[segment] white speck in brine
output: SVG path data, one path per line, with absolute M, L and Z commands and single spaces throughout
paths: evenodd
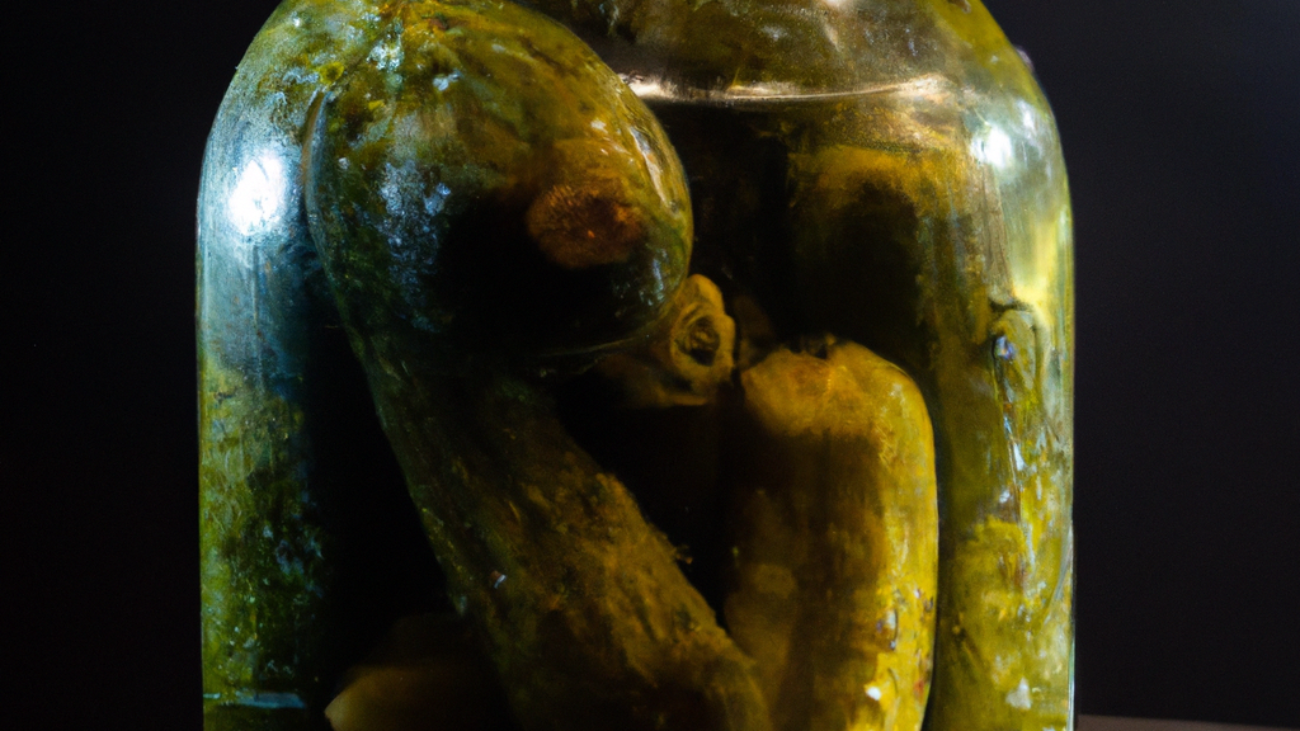
M 506 580 L 507 576 L 497 571 L 493 571 L 489 577 L 492 584 L 492 588 L 495 589 L 499 588 Z
M 1000 359 L 1009 361 L 1014 359 L 1017 355 L 1017 351 L 1014 345 L 1009 339 L 1004 336 L 999 336 L 994 343 L 994 355 Z
M 1026 679 L 1022 678 L 1017 687 L 1008 693 L 1006 697 L 1006 703 L 1014 708 L 1022 710 L 1027 710 L 1032 706 L 1032 702 L 1029 685 Z
M 388 42 L 379 44 L 373 48 L 368 58 L 379 70 L 393 72 L 401 66 L 404 56 L 403 50 L 400 44 L 395 38 Z
M 460 71 L 455 71 L 448 74 L 438 75 L 433 78 L 433 86 L 439 91 L 445 91 L 455 82 L 460 79 Z

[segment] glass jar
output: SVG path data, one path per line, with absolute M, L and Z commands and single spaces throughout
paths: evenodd
M 352 2 L 286 2 L 254 42 L 220 111 L 208 148 L 200 206 L 199 296 L 205 717 L 208 728 L 398 728 L 449 721 L 500 728 L 1035 729 L 1072 727 L 1072 442 L 1073 263 L 1069 198 L 1054 122 L 1030 72 L 977 0 L 651 3 L 537 2 L 578 37 L 529 9 L 497 3 Z

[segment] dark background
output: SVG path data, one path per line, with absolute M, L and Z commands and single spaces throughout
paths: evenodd
M 1078 699 L 1081 712 L 1300 726 L 1300 509 L 1297 273 L 1300 224 L 1300 3 L 1295 0 L 988 0 L 1011 40 L 1029 51 L 1058 118 L 1075 199 L 1078 269 L 1077 524 L 1078 542 Z M 193 323 L 194 206 L 205 135 L 244 48 L 276 3 L 271 0 L 125 1 L 6 8 L 5 121 L 6 226 L 0 256 L 0 406 L 4 583 L 6 695 L 35 716 L 14 728 L 199 728 L 196 430 Z

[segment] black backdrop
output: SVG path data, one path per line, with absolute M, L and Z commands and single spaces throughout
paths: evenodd
M 1300 3 L 1293 0 L 988 0 L 1012 40 L 1028 51 L 1057 114 L 1075 196 L 1078 262 L 1077 527 L 1079 544 L 1078 697 L 1082 712 L 1300 726 L 1300 500 L 1297 365 L 1300 208 Z M 95 3 L 31 4 L 5 9 L 4 156 L 6 224 L 0 254 L 0 416 L 4 583 L 6 695 L 34 718 L 13 728 L 185 729 L 199 727 L 196 451 L 193 319 L 193 214 L 204 136 L 243 49 L 275 4 L 272 0 L 125 0 Z

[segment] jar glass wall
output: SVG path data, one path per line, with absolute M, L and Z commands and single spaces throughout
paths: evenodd
M 1073 549 L 1072 524 L 1073 270 L 1069 197 L 1054 121 L 1030 71 L 979 2 L 539 2 L 534 10 L 506 3 L 287 2 L 274 14 L 243 61 L 209 139 L 200 204 L 199 306 L 205 717 L 208 728 L 402 728 L 449 722 L 501 728 L 1062 729 L 1072 727 Z

